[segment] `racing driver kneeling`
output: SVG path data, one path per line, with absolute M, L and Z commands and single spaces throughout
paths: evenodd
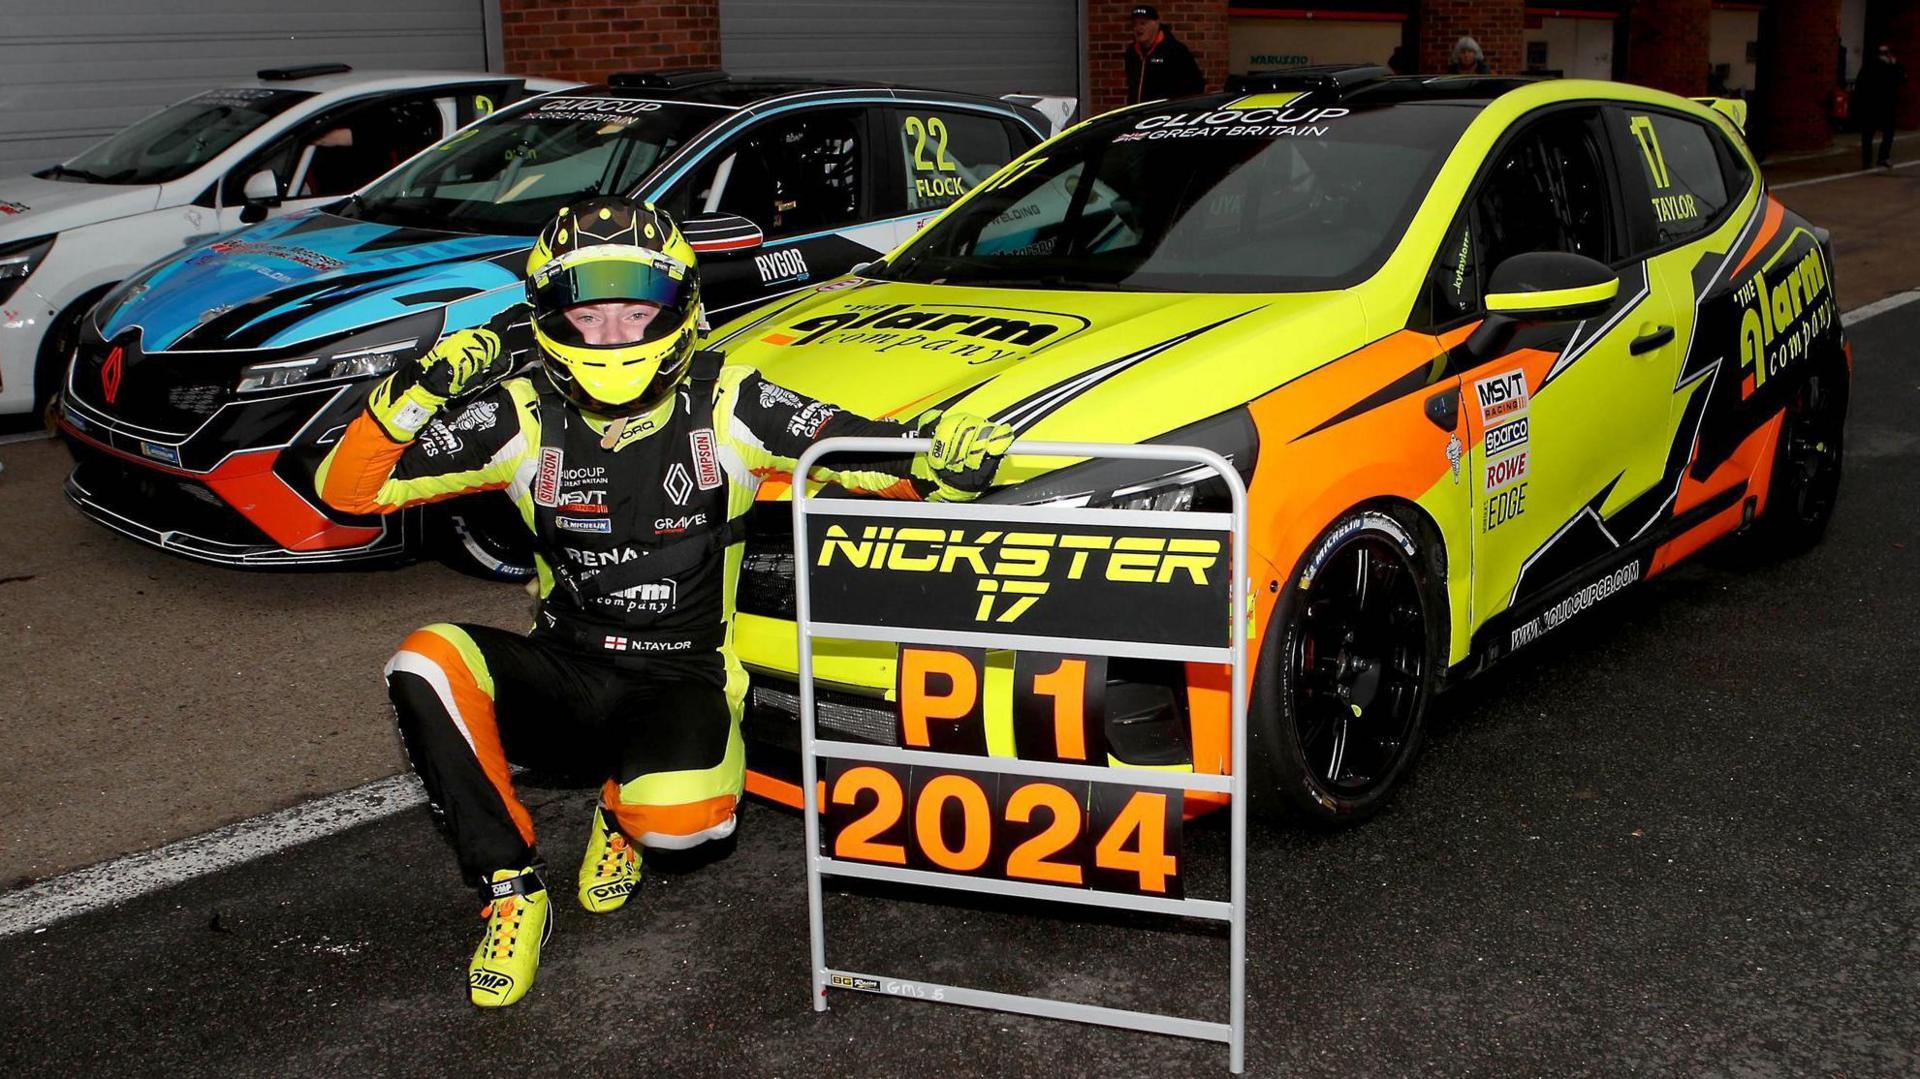
M 740 719 L 747 677 L 731 650 L 729 629 L 747 511 L 762 480 L 790 473 L 802 451 L 821 437 L 911 435 L 907 425 L 866 419 L 785 389 L 696 346 L 702 315 L 693 252 L 668 216 L 625 198 L 595 198 L 560 212 L 541 234 L 528 261 L 528 312 L 508 312 L 484 328 L 456 332 L 379 384 L 317 473 L 321 498 L 345 512 L 383 512 L 471 492 L 505 489 L 535 536 L 540 602 L 534 627 L 526 637 L 478 625 L 435 624 L 409 635 L 385 669 L 403 743 L 450 838 L 463 872 L 483 892 L 485 931 L 469 965 L 469 997 L 478 1006 L 512 1005 L 530 989 L 553 919 L 530 815 L 515 795 L 509 768 L 516 763 L 606 775 L 578 878 L 578 901 L 591 913 L 622 907 L 641 881 L 640 847 L 682 849 L 731 835 L 745 774 Z M 900 497 L 968 498 L 983 488 L 1011 439 L 1010 428 L 952 414 L 937 418 L 929 455 L 850 458 L 852 469 L 814 475 L 857 491 Z M 527 346 L 536 351 L 544 377 L 504 377 Z

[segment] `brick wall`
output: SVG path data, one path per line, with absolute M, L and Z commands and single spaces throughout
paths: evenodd
M 1770 153 L 1823 149 L 1831 143 L 1830 103 L 1838 78 L 1838 23 L 1840 0 L 1775 0 L 1762 14 L 1756 124 L 1761 145 Z
M 1686 96 L 1705 95 L 1709 60 L 1711 0 L 1633 0 L 1627 11 L 1628 37 L 1625 80 Z
M 1420 73 L 1445 73 L 1448 69 L 1452 49 L 1461 36 L 1471 36 L 1481 44 L 1486 62 L 1494 74 L 1516 74 L 1524 71 L 1523 41 L 1525 0 L 1419 0 L 1416 13 L 1419 69 Z
M 596 82 L 617 71 L 713 66 L 720 65 L 719 0 L 632 0 L 617 4 L 587 0 L 500 0 L 505 68 L 513 73 Z
M 1131 42 L 1131 24 L 1128 13 L 1135 4 L 1130 0 L 1091 0 L 1087 3 L 1090 103 L 1082 115 L 1094 115 L 1125 104 L 1123 51 Z M 1224 86 L 1228 65 L 1227 0 L 1172 0 L 1155 5 L 1175 37 L 1191 49 L 1211 91 Z

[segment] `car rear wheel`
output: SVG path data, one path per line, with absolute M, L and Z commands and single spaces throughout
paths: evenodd
M 1250 728 L 1256 801 L 1328 827 L 1354 824 L 1375 814 L 1407 772 L 1421 745 L 1426 711 L 1446 659 L 1444 569 L 1419 524 L 1405 511 L 1370 509 L 1351 512 L 1321 534 L 1286 584 L 1265 640 Z
M 535 575 L 531 539 L 513 504 L 502 493 L 490 492 L 461 498 L 447 505 L 433 507 L 426 519 L 430 553 L 451 568 L 478 578 L 507 582 L 525 582 Z
M 1751 545 L 1762 557 L 1785 558 L 1805 552 L 1820 541 L 1833 514 L 1844 464 L 1844 426 L 1848 403 L 1849 378 L 1844 361 L 1836 359 L 1824 363 L 1802 383 L 1784 409 L 1781 432 L 1776 447 L 1766 504 L 1750 532 Z

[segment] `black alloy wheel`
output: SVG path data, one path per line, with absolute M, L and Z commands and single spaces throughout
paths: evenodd
M 1416 538 L 1423 533 L 1395 514 L 1362 511 L 1335 523 L 1315 544 L 1287 587 L 1267 636 L 1269 642 L 1256 692 L 1264 692 L 1252 730 L 1261 749 L 1253 765 L 1272 773 L 1261 785 L 1263 795 L 1275 789 L 1290 809 L 1319 824 L 1352 824 L 1377 812 L 1417 755 L 1424 729 L 1424 717 L 1445 660 L 1443 574 Z
M 1805 552 L 1821 539 L 1835 509 L 1844 463 L 1844 429 L 1848 400 L 1848 374 L 1843 360 L 1825 363 L 1801 383 L 1783 410 L 1782 424 L 1773 464 L 1766 505 L 1754 526 L 1752 539 L 1763 555 L 1785 557 Z

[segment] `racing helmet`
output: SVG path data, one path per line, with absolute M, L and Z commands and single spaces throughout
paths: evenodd
M 562 209 L 540 234 L 528 259 L 526 286 L 534 334 L 549 381 L 580 408 L 606 417 L 647 413 L 664 401 L 688 375 L 702 319 L 695 253 L 670 218 L 650 205 L 622 197 L 595 197 Z

